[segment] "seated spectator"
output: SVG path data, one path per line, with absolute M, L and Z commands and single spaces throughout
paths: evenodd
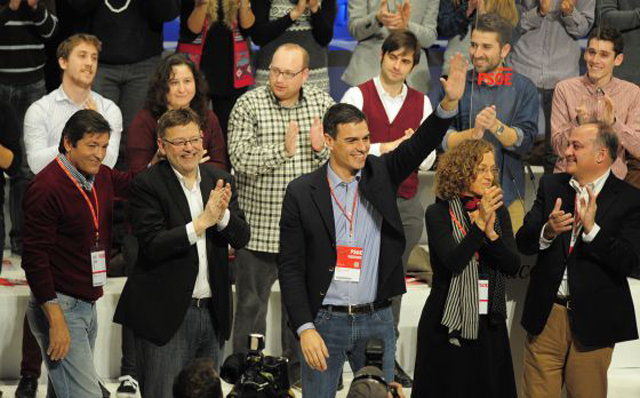
M 519 15 L 514 0 L 440 0 L 440 7 L 438 15 L 438 36 L 449 39 L 444 54 L 444 60 L 442 71 L 444 76 L 448 75 L 449 63 L 449 58 L 459 52 L 468 59 L 467 53 L 471 44 L 470 40 L 471 36 L 471 26 L 478 15 L 488 12 L 494 12 L 506 19 L 515 27 L 518 23 Z M 468 66 L 472 67 L 471 62 Z
M 341 79 L 351 86 L 357 86 L 377 76 L 380 72 L 379 58 L 383 42 L 391 31 L 407 29 L 414 33 L 418 38 L 421 48 L 427 48 L 434 44 L 437 38 L 436 26 L 437 22 L 439 0 L 413 0 L 410 4 L 407 0 L 402 6 L 396 7 L 396 0 L 349 0 L 349 34 L 359 42 L 353 52 L 348 66 Z M 430 87 L 430 75 L 426 56 L 424 56 L 407 79 L 408 85 L 417 90 L 426 93 Z
M 28 164 L 34 174 L 38 173 L 58 156 L 58 148 L 64 127 L 69 118 L 79 110 L 84 109 L 94 110 L 101 114 L 109 123 L 111 130 L 108 149 L 103 161 L 108 167 L 113 168 L 117 162 L 119 145 L 122 128 L 122 116 L 119 108 L 110 100 L 105 98 L 91 89 L 97 71 L 99 54 L 102 44 L 95 36 L 84 34 L 77 34 L 68 38 L 59 45 L 57 53 L 59 65 L 63 72 L 62 83 L 58 89 L 46 95 L 31 105 L 27 111 L 24 123 L 24 140 Z
M 329 93 L 328 48 L 333 36 L 333 27 L 337 11 L 336 0 L 254 0 L 251 5 L 255 16 L 255 23 L 251 30 L 252 41 L 261 47 L 256 57 L 257 68 L 256 73 L 256 86 L 265 86 L 270 84 L 270 63 L 276 50 L 283 44 L 292 43 L 299 45 L 309 53 L 309 59 L 307 85 L 312 85 Z
M 209 358 L 196 358 L 191 364 L 184 368 L 176 378 L 173 388 L 173 394 L 174 398 L 223 398 L 220 377 L 216 371 L 214 362 Z
M 624 45 L 622 36 L 618 30 L 610 28 L 597 28 L 590 34 L 584 57 L 587 68 L 586 75 L 565 80 L 558 83 L 554 96 L 551 122 L 552 132 L 552 145 L 558 156 L 554 172 L 565 172 L 567 164 L 565 152 L 568 145 L 571 132 L 580 125 L 596 121 L 602 121 L 611 126 L 618 137 L 620 144 L 616 158 L 612 165 L 612 171 L 618 177 L 640 188 L 640 170 L 628 168 L 626 163 L 627 155 L 640 157 L 640 88 L 632 83 L 613 77 L 614 70 L 625 61 L 623 51 Z
M 500 174 L 498 182 L 503 190 L 505 207 L 509 210 L 514 231 L 521 227 L 524 214 L 525 181 L 521 156 L 530 151 L 537 132 L 538 104 L 535 87 L 530 80 L 516 72 L 501 72 L 504 61 L 510 50 L 511 26 L 507 20 L 494 13 L 487 13 L 480 16 L 472 31 L 470 53 L 474 69 L 467 74 L 468 83 L 465 88 L 465 93 L 460 103 L 460 109 L 443 141 L 442 145 L 445 150 L 456 145 L 466 139 L 478 139 L 483 138 L 494 145 L 496 162 Z M 494 84 L 498 77 L 505 79 L 507 75 L 512 85 L 502 85 Z
M 249 30 L 256 21 L 249 0 L 234 1 L 222 0 L 182 0 L 180 18 L 180 34 L 177 52 L 187 54 L 201 70 L 207 80 L 213 110 L 218 118 L 226 141 L 229 115 L 238 97 L 244 93 L 254 82 L 250 57 Z
M 544 131 L 545 149 L 543 164 L 546 173 L 550 173 L 556 160 L 551 144 L 551 106 L 555 86 L 559 81 L 579 75 L 579 60 L 581 51 L 578 39 L 587 35 L 593 24 L 594 18 L 595 0 L 521 0 L 520 4 L 521 18 L 516 31 L 520 36 L 511 53 L 508 62 L 518 72 L 529 78 L 537 87 L 539 102 L 543 112 L 539 116 L 538 124 L 540 133 Z
M 144 108 L 136 115 L 129 131 L 127 152 L 129 169 L 136 174 L 144 170 L 150 164 L 156 164 L 159 158 L 157 139 L 158 119 L 168 110 L 186 108 L 190 108 L 198 114 L 201 124 L 206 162 L 221 170 L 228 170 L 226 144 L 217 117 L 207 106 L 207 86 L 203 77 L 198 71 L 194 63 L 181 54 L 174 54 L 163 60 L 151 79 Z

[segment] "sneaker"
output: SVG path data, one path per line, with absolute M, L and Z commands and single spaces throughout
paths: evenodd
M 34 376 L 28 375 L 21 378 L 19 382 L 18 386 L 15 392 L 15 398 L 35 398 L 38 386 L 38 378 Z
M 125 375 L 118 378 L 120 384 L 116 392 L 116 398 L 133 398 L 137 396 L 139 386 L 137 381 L 133 377 L 129 375 Z

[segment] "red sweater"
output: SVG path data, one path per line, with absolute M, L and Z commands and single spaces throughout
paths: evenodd
M 103 295 L 103 287 L 92 287 L 92 273 L 90 257 L 90 249 L 94 246 L 95 238 L 93 219 L 88 205 L 76 186 L 54 160 L 35 176 L 28 188 L 24 200 L 24 232 L 22 266 L 25 271 L 29 285 L 38 303 L 43 303 L 56 297 L 55 291 L 80 299 L 93 302 Z M 101 246 L 106 249 L 107 265 L 109 261 L 111 242 L 112 217 L 114 197 L 123 198 L 127 196 L 131 174 L 114 171 L 103 165 L 96 176 L 94 184 L 99 204 L 99 230 Z M 95 207 L 93 194 L 89 192 L 88 196 Z
M 158 149 L 157 142 L 157 120 L 148 109 L 141 109 L 135 117 L 128 131 L 127 154 L 127 158 L 129 170 L 136 174 L 146 169 L 149 163 Z M 205 156 L 209 156 L 210 160 L 207 163 L 222 170 L 229 171 L 227 160 L 227 150 L 225 141 L 218 120 L 213 111 L 208 110 L 208 116 L 206 124 L 203 130 L 203 148 L 208 151 Z
M 424 94 L 408 87 L 407 95 L 400 110 L 392 123 L 389 122 L 386 112 L 376 89 L 373 79 L 372 79 L 358 86 L 363 94 L 363 112 L 367 117 L 367 121 L 370 132 L 371 143 L 383 143 L 393 141 L 403 136 L 406 129 L 410 128 L 416 130 L 420 127 L 424 108 Z M 417 192 L 419 181 L 416 169 L 401 185 L 398 191 L 398 196 L 407 199 L 413 198 Z

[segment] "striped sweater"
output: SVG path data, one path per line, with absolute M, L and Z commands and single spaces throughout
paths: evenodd
M 16 11 L 12 10 L 6 5 L 0 6 L 0 84 L 9 85 L 25 85 L 44 79 L 43 69 L 46 61 L 44 46 L 44 42 L 56 34 L 58 27 L 57 17 L 44 5 L 44 1 L 40 0 L 35 10 L 31 9 L 25 1 L 21 2 L 20 6 Z M 0 0 L 0 4 L 7 3 Z

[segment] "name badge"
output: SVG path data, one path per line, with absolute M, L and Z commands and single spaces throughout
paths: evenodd
M 106 261 L 106 257 L 105 250 L 98 248 L 92 248 L 91 251 L 92 280 L 92 286 L 94 287 L 105 286 L 107 278 Z
M 489 281 L 485 279 L 480 279 L 478 280 L 479 314 L 484 315 L 488 314 L 489 294 Z
M 337 261 L 333 279 L 337 281 L 359 282 L 360 278 L 363 255 L 363 251 L 362 247 L 354 246 L 347 246 L 339 245 L 337 248 Z

